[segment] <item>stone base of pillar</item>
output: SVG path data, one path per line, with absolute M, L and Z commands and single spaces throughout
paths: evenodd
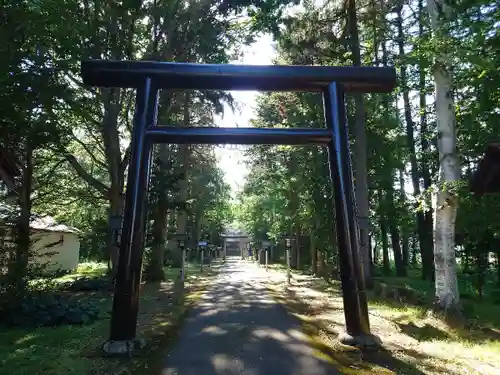
M 135 350 L 141 349 L 145 347 L 146 343 L 144 339 L 137 338 L 132 340 L 108 341 L 103 344 L 102 349 L 107 355 L 114 356 L 118 356 L 131 355 Z
M 364 351 L 378 350 L 382 347 L 382 343 L 381 339 L 377 336 L 372 334 L 367 335 L 365 334 L 353 336 L 345 332 L 340 334 L 338 338 L 341 343 L 345 345 L 352 346 Z

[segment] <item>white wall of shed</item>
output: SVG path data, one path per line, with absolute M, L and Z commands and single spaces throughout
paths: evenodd
M 79 260 L 80 241 L 77 235 L 73 233 L 49 232 L 36 231 L 32 234 L 33 248 L 35 256 L 33 260 L 36 264 L 42 265 L 46 265 L 46 271 L 52 271 L 60 270 L 69 271 L 76 270 Z M 46 245 L 57 242 L 62 239 L 62 243 L 56 245 L 47 249 Z

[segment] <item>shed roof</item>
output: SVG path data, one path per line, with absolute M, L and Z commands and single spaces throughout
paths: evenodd
M 56 232 L 69 233 L 73 233 L 77 234 L 81 232 L 78 229 L 62 224 L 57 223 L 54 218 L 48 216 L 44 216 L 46 217 L 41 217 L 33 219 L 30 224 L 30 227 L 35 230 L 43 231 Z
M 57 223 L 53 217 L 47 215 L 45 216 L 41 216 L 33 214 L 30 224 L 30 228 L 34 230 L 41 231 L 79 234 L 81 231 L 76 228 L 68 226 L 63 224 Z M 11 224 L 12 220 L 12 216 L 16 213 L 16 208 L 5 204 L 0 204 L 0 225 L 7 225 Z

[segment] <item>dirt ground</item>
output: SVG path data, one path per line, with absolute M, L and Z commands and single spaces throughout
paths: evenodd
M 341 346 L 337 339 L 338 335 L 343 331 L 345 322 L 342 298 L 338 283 L 329 284 L 322 280 L 308 275 L 293 273 L 292 286 L 285 287 L 285 272 L 270 268 L 268 272 L 268 288 L 291 312 L 302 320 L 304 328 L 320 346 L 330 346 L 332 361 L 338 363 L 340 372 L 347 374 L 412 374 L 489 375 L 500 374 L 500 342 L 491 337 L 452 329 L 440 320 L 427 314 L 421 308 L 405 305 L 396 301 L 369 301 L 370 322 L 372 332 L 380 337 L 383 343 L 383 350 L 371 353 L 363 353 L 353 348 Z

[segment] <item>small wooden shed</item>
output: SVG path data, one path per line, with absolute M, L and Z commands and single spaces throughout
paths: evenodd
M 30 225 L 32 232 L 31 237 L 35 256 L 33 261 L 42 266 L 48 271 L 71 271 L 76 270 L 79 262 L 79 252 L 80 248 L 79 231 L 75 228 L 70 227 L 62 224 L 58 224 L 52 217 L 46 216 L 32 221 Z
M 79 230 L 56 222 L 55 219 L 49 216 L 43 217 L 33 217 L 30 226 L 31 230 L 32 254 L 31 262 L 36 265 L 41 266 L 41 270 L 48 272 L 63 271 L 72 271 L 77 268 L 79 261 L 79 253 L 80 247 Z M 12 246 L 11 230 L 0 230 L 0 249 L 5 249 Z M 13 211 L 12 207 L 0 204 L 0 216 L 8 216 L 5 214 Z M 2 220 L 1 229 L 6 229 L 10 227 L 7 220 Z

